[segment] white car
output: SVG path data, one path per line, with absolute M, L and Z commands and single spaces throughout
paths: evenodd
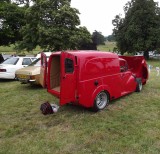
M 33 61 L 37 59 L 34 57 L 12 57 L 10 58 L 9 58 L 4 61 L 0 64 L 0 79 L 15 79 L 15 71 L 19 69 L 27 66 L 33 62 Z

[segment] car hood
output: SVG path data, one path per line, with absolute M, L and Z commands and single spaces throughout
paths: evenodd
M 16 67 L 16 65 L 8 64 L 0 64 L 0 68 L 5 68 L 12 67 Z
M 40 74 L 40 68 L 42 67 L 38 66 L 29 66 L 24 68 L 18 69 L 15 73 L 16 75 L 20 74 L 27 75 L 35 75 Z
M 6 69 L 8 73 L 14 72 L 19 69 L 23 67 L 24 66 L 20 66 L 9 64 L 0 64 L 0 69 Z

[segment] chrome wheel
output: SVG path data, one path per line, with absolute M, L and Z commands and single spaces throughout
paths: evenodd
M 104 109 L 108 103 L 108 95 L 103 91 L 99 93 L 96 98 L 95 101 L 94 107 L 97 111 L 100 110 Z
M 142 82 L 139 82 L 139 91 L 143 90 L 142 89 Z
M 143 87 L 142 82 L 142 80 L 140 79 L 136 79 L 137 83 L 136 92 L 141 92 Z

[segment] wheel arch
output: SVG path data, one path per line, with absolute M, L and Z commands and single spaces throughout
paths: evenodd
M 96 88 L 93 93 L 91 98 L 92 106 L 93 107 L 94 105 L 94 101 L 97 95 L 102 91 L 103 91 L 108 95 L 109 99 L 110 102 L 110 91 L 108 86 L 100 86 Z

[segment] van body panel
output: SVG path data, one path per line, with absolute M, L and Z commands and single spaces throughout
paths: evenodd
M 60 105 L 63 105 L 69 102 L 75 102 L 76 96 L 75 97 L 76 86 L 76 82 L 77 78 L 76 77 L 76 73 L 77 73 L 76 69 L 75 65 L 76 67 L 75 56 L 73 55 L 68 53 L 62 52 L 61 55 L 61 68 L 60 85 Z
M 40 83 L 44 89 L 46 87 L 47 79 L 47 55 L 46 57 L 45 53 L 42 52 L 41 55 L 41 63 L 40 76 Z
M 48 59 L 46 59 L 50 57 L 49 56 L 53 53 L 51 52 L 41 52 L 40 54 L 41 62 L 41 66 L 40 70 L 39 81 L 43 88 L 46 88 L 47 86 L 47 76 L 48 72 L 47 74 L 48 68 Z
M 47 83 L 47 88 L 48 92 L 59 98 L 60 98 L 60 65 L 61 67 L 60 62 L 60 53 L 55 53 L 51 55 L 48 62 L 48 70 L 47 81 L 48 85 Z
M 138 78 L 141 78 L 142 79 L 142 83 L 145 84 L 148 79 L 149 76 L 147 64 L 143 56 L 119 56 L 119 57 L 124 59 L 126 60 L 128 65 L 128 69 Z
M 139 77 L 143 78 L 144 74 L 142 71 L 143 67 L 147 70 L 145 61 L 143 57 L 139 58 L 128 58 L 124 56 L 119 56 L 116 54 L 108 52 L 90 51 L 67 51 L 61 52 L 53 53 L 50 57 L 48 64 L 48 92 L 52 94 L 60 99 L 60 105 L 63 105 L 69 103 L 77 104 L 81 105 L 85 107 L 93 107 L 95 98 L 101 91 L 105 91 L 108 95 L 110 100 L 112 100 L 133 92 L 136 90 L 137 83 L 135 77 L 135 73 Z M 146 82 L 148 78 L 147 72 L 144 81 Z M 137 63 L 143 66 L 133 66 L 138 64 Z M 133 59 L 133 64 L 132 65 L 132 60 Z

